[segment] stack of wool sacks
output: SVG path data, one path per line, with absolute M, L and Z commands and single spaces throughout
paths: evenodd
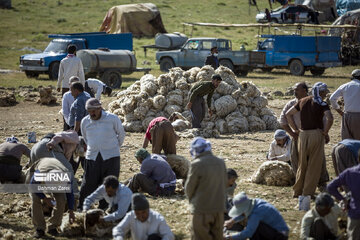
M 212 100 L 212 109 L 215 114 L 210 118 L 207 113 L 203 121 L 201 130 L 197 129 L 190 129 L 180 135 L 184 137 L 191 137 L 199 135 L 206 137 L 217 137 L 221 134 L 230 133 L 237 133 L 251 131 L 272 130 L 277 129 L 278 125 L 277 119 L 273 111 L 266 107 L 268 102 L 256 86 L 251 82 L 246 81 L 239 83 L 231 70 L 222 66 L 215 70 L 209 66 L 205 66 L 201 68 L 195 67 L 187 71 L 177 68 L 173 68 L 166 74 L 162 74 L 157 78 L 150 74 L 145 75 L 138 81 L 125 90 L 117 93 L 117 99 L 109 104 L 109 110 L 120 117 L 123 123 L 125 130 L 131 132 L 141 132 L 146 130 L 149 123 L 153 118 L 160 116 L 168 117 L 174 112 L 179 112 L 191 122 L 191 114 L 186 108 L 189 99 L 188 95 L 189 91 L 194 83 L 200 81 L 210 80 L 213 74 L 220 74 L 223 80 L 214 93 Z

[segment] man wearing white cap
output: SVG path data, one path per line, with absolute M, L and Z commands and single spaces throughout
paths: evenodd
M 223 227 L 226 198 L 227 178 L 227 172 L 225 164 L 223 160 L 213 155 L 211 151 L 211 146 L 210 142 L 201 137 L 197 137 L 192 142 L 190 146 L 190 154 L 194 160 L 192 161 L 185 185 L 185 192 L 190 203 L 190 210 L 192 214 L 191 231 L 192 239 L 199 240 L 207 239 L 208 240 L 217 240 L 223 238 Z
M 267 202 L 261 199 L 252 199 L 248 198 L 245 192 L 241 192 L 233 198 L 233 203 L 234 205 L 229 212 L 229 216 L 233 219 L 226 221 L 224 225 L 227 229 L 231 228 L 234 223 L 243 221 L 247 223 L 244 230 L 240 232 L 233 235 L 227 235 L 224 239 L 241 240 L 249 239 L 254 240 L 284 240 L 288 239 L 289 229 L 280 213 L 274 206 Z
M 291 127 L 295 132 L 298 137 L 299 164 L 296 176 L 296 181 L 293 187 L 294 191 L 294 197 L 314 195 L 318 181 L 319 181 L 324 157 L 324 144 L 330 141 L 328 133 L 333 123 L 333 118 L 329 106 L 323 100 L 329 92 L 325 83 L 319 82 L 313 85 L 312 92 L 313 96 L 309 96 L 302 99 L 289 110 L 286 114 L 287 119 Z M 296 126 L 293 116 L 299 111 L 301 120 L 300 129 Z M 325 115 L 325 125 L 323 122 Z
M 268 160 L 275 160 L 282 161 L 290 163 L 290 158 L 291 140 L 284 130 L 280 129 L 276 130 L 274 135 L 274 139 L 270 145 L 268 156 L 267 155 Z
M 118 177 L 120 172 L 120 146 L 123 144 L 125 136 L 125 132 L 120 119 L 115 115 L 103 110 L 100 101 L 94 98 L 90 98 L 86 103 L 85 107 L 89 114 L 85 117 L 83 119 L 81 123 L 81 131 L 87 146 L 83 180 L 80 191 L 79 208 L 82 208 L 83 200 L 99 187 L 103 182 L 105 177 L 112 175 Z M 106 204 L 103 200 L 102 207 L 106 207 Z
M 347 83 L 340 86 L 330 97 L 330 102 L 332 106 L 342 117 L 342 121 L 341 132 L 342 140 L 347 139 L 353 139 L 360 140 L 360 127 L 359 129 L 360 118 L 360 69 L 357 69 L 352 72 L 352 77 L 351 81 Z M 344 104 L 344 108 L 342 111 L 336 100 L 343 96 Z

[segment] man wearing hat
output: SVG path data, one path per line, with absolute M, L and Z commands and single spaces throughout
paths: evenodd
M 359 129 L 360 116 L 360 69 L 357 69 L 352 72 L 352 77 L 351 81 L 340 86 L 330 97 L 330 102 L 333 108 L 342 116 L 342 120 L 341 131 L 342 140 L 347 139 L 353 139 L 360 140 L 360 127 Z M 342 111 L 337 101 L 341 96 L 344 101 L 344 108 Z
M 151 209 L 150 208 L 149 203 L 145 196 L 139 193 L 135 193 L 132 197 L 132 211 L 127 213 L 123 220 L 115 227 L 113 228 L 112 232 L 114 240 L 122 240 L 126 239 L 127 234 L 130 230 L 132 240 L 159 240 L 163 239 L 170 240 L 174 240 L 175 238 L 170 228 L 167 224 L 163 216 L 159 213 Z
M 159 195 L 161 196 L 174 194 L 176 186 L 176 175 L 172 170 L 168 162 L 158 154 L 151 154 L 145 149 L 141 148 L 135 153 L 135 157 L 141 165 L 140 172 L 134 175 L 129 181 L 127 185 L 133 192 L 137 192 L 141 189 L 142 191 L 150 194 L 151 195 Z
M 310 238 L 312 239 L 321 240 L 321 239 L 332 240 L 338 239 L 340 233 L 338 223 L 338 218 L 345 217 L 346 215 L 338 205 L 333 203 L 334 201 L 331 196 L 327 193 L 320 193 L 316 198 L 315 202 L 315 206 L 305 214 L 302 220 L 300 236 L 300 240 L 306 240 Z
M 189 102 L 186 107 L 191 110 L 192 114 L 192 128 L 200 128 L 202 120 L 205 116 L 205 107 L 204 96 L 207 95 L 207 99 L 208 111 L 211 118 L 213 113 L 211 109 L 211 102 L 214 91 L 218 87 L 222 80 L 221 76 L 218 74 L 214 74 L 212 77 L 212 81 L 202 81 L 195 83 L 189 92 L 190 98 Z
M 218 52 L 218 48 L 216 47 L 212 47 L 211 50 L 211 52 L 209 56 L 208 55 L 205 61 L 205 64 L 203 65 L 209 65 L 215 70 L 219 67 Z
M 323 160 L 325 158 L 324 145 L 330 141 L 328 133 L 333 123 L 333 118 L 329 106 L 323 100 L 329 92 L 325 83 L 319 82 L 314 84 L 312 91 L 312 96 L 309 96 L 302 99 L 289 110 L 286 114 L 287 119 L 291 127 L 295 132 L 295 139 L 298 135 L 299 164 L 296 176 L 296 181 L 293 187 L 294 191 L 294 197 L 314 195 L 316 188 L 316 186 L 320 179 Z M 293 116 L 298 112 L 300 112 L 300 120 L 301 118 L 300 128 L 297 127 Z M 325 125 L 323 122 L 325 119 Z
M 241 192 L 234 197 L 233 201 L 234 205 L 230 211 L 229 215 L 232 219 L 225 222 L 224 226 L 229 230 L 236 222 L 247 222 L 244 230 L 240 232 L 233 235 L 227 235 L 225 239 L 243 240 L 247 239 L 258 240 L 284 240 L 288 239 L 289 229 L 280 213 L 274 206 L 267 202 L 261 199 L 252 199 L 248 198 L 245 192 Z
M 290 164 L 290 158 L 291 140 L 284 130 L 280 129 L 276 130 L 274 135 L 274 139 L 270 145 L 270 146 L 267 158 L 272 161 L 275 160 L 287 162 Z
M 95 191 L 97 187 L 103 183 L 105 177 L 111 175 L 118 177 L 120 172 L 120 148 L 124 141 L 125 136 L 125 132 L 120 119 L 115 115 L 103 110 L 100 101 L 94 98 L 90 98 L 86 103 L 86 109 L 89 114 L 81 121 L 81 129 L 85 142 L 87 145 L 85 165 L 83 179 L 80 191 L 79 208 L 82 208 L 82 204 L 85 198 Z M 102 201 L 102 208 L 106 207 L 106 202 Z
M 197 137 L 190 143 L 190 153 L 193 159 L 191 163 L 187 178 L 185 185 L 185 192 L 190 204 L 190 210 L 192 215 L 191 230 L 192 239 L 199 240 L 205 239 L 209 240 L 213 239 L 214 240 L 222 239 L 223 235 L 223 230 L 224 214 L 226 211 L 226 190 L 228 181 L 225 163 L 222 159 L 218 158 L 212 154 L 210 142 L 201 137 Z
M 85 108 L 86 101 L 90 98 L 89 95 L 85 94 L 83 85 L 79 82 L 73 82 L 70 87 L 71 93 L 75 100 L 74 101 L 71 106 L 70 111 L 69 119 L 68 123 L 71 129 L 75 129 L 74 130 L 81 135 L 80 129 L 80 125 L 82 120 L 88 113 Z

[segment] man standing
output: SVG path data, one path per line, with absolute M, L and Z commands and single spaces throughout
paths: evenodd
M 90 78 L 85 81 L 85 91 L 89 93 L 91 97 L 95 97 L 96 99 L 101 100 L 101 94 L 105 94 L 109 96 L 111 95 L 112 89 L 102 82 L 102 81 L 95 79 Z
M 69 83 L 70 77 L 74 76 L 78 76 L 80 80 L 80 82 L 84 87 L 85 83 L 85 78 L 83 68 L 83 66 L 80 58 L 76 57 L 76 46 L 74 45 L 69 45 L 67 49 L 68 54 L 65 58 L 61 60 L 59 68 L 58 80 L 57 85 L 57 91 L 60 92 L 60 87 L 62 90 L 62 95 L 64 95 L 69 89 Z
M 107 112 L 103 110 L 100 101 L 94 98 L 90 98 L 86 103 L 86 109 L 90 114 L 84 118 L 81 123 L 81 130 L 87 147 L 85 165 L 83 179 L 80 191 L 79 208 L 81 208 L 85 198 L 95 191 L 97 187 L 103 183 L 105 177 L 112 175 L 118 178 L 120 171 L 120 146 L 123 144 L 125 136 L 125 132 L 120 119 L 115 115 Z M 107 203 L 103 203 L 103 207 Z
M 147 147 L 149 142 L 153 143 L 152 144 L 152 154 L 161 154 L 161 150 L 164 150 L 164 155 L 172 154 L 176 154 L 176 143 L 179 138 L 176 134 L 172 125 L 168 119 L 164 117 L 157 117 L 152 120 L 149 124 L 145 135 L 143 144 L 143 148 Z
M 360 140 L 346 139 L 345 139 L 333 147 L 332 156 L 333 163 L 335 171 L 335 172 L 337 176 L 346 169 L 357 165 L 360 161 Z
M 80 136 L 81 134 L 80 129 L 80 125 L 83 118 L 88 115 L 88 113 L 85 108 L 86 101 L 89 99 L 89 96 L 85 94 L 83 85 L 79 82 L 76 82 L 71 84 L 71 93 L 75 100 L 74 101 L 70 108 L 69 123 L 70 128 L 75 130 Z
M 223 239 L 223 229 L 225 206 L 226 201 L 227 175 L 226 167 L 223 160 L 213 155 L 211 151 L 211 146 L 210 142 L 201 137 L 197 137 L 192 142 L 190 146 L 190 153 L 193 158 L 185 185 L 185 192 L 190 204 L 190 210 L 192 214 L 191 231 L 192 239 L 199 240 L 205 239 L 209 240 L 213 239 L 214 240 Z
M 109 204 L 110 213 L 100 219 L 109 222 L 116 222 L 120 220 L 124 217 L 130 206 L 132 193 L 130 189 L 122 184 L 119 183 L 118 179 L 114 176 L 107 176 L 104 180 L 103 184 L 99 187 L 90 195 L 86 198 L 83 204 L 83 211 L 87 212 L 86 211 L 90 209 L 92 205 L 97 203 L 103 199 Z
M 211 54 L 206 58 L 204 66 L 205 65 L 210 65 L 215 71 L 219 66 L 219 61 L 217 57 L 218 57 L 218 48 L 216 47 L 212 47 L 211 50 Z
M 294 191 L 294 197 L 298 197 L 302 195 L 306 196 L 310 195 L 311 197 L 315 192 L 316 186 L 320 178 L 324 155 L 324 144 L 330 141 L 328 133 L 333 123 L 333 117 L 327 103 L 323 101 L 329 91 L 328 91 L 326 83 L 319 82 L 314 85 L 312 90 L 313 96 L 309 96 L 302 99 L 289 110 L 287 111 L 286 116 L 291 128 L 295 130 L 295 139 L 298 135 L 299 164 L 296 176 L 296 181 L 293 187 Z M 300 121 L 301 119 L 300 130 L 296 125 L 293 116 L 298 112 L 300 112 Z M 326 118 L 325 126 L 323 122 L 324 114 Z
M 290 156 L 291 140 L 284 130 L 280 129 L 276 130 L 274 135 L 274 139 L 270 145 L 270 146 L 267 158 L 272 161 L 275 160 L 282 161 L 290 163 Z
M 332 195 L 338 200 L 343 202 L 346 210 L 348 210 L 347 233 L 349 240 L 356 240 L 360 239 L 360 190 L 359 186 L 360 178 L 360 163 L 356 167 L 349 168 L 344 171 L 335 179 L 328 185 L 328 192 Z M 345 197 L 339 193 L 338 188 L 343 187 L 348 189 L 351 194 L 349 194 L 350 196 Z
M 360 140 L 360 127 L 359 129 L 360 118 L 360 69 L 357 69 L 352 72 L 353 79 L 349 82 L 340 86 L 335 92 L 331 95 L 330 100 L 332 106 L 342 117 L 342 121 L 341 132 L 342 140 L 347 139 L 355 139 Z M 343 97 L 344 103 L 344 111 L 341 110 L 339 104 L 338 106 L 337 100 L 341 97 Z
M 141 166 L 140 173 L 136 174 L 132 177 L 127 185 L 133 192 L 138 192 L 140 188 L 142 191 L 150 194 L 151 195 L 157 195 L 164 196 L 174 194 L 176 186 L 176 176 L 167 161 L 157 154 L 150 154 L 144 149 L 142 148 L 137 151 L 135 155 L 136 159 L 140 162 Z
M 212 81 L 203 81 L 195 83 L 189 92 L 190 96 L 189 102 L 186 107 L 192 111 L 192 128 L 200 128 L 202 120 L 205 116 L 205 107 L 204 96 L 207 95 L 207 102 L 209 115 L 212 116 L 211 103 L 212 97 L 215 90 L 218 87 L 222 80 L 221 76 L 218 74 L 214 74 L 212 77 Z
M 170 228 L 167 224 L 163 216 L 159 213 L 151 209 L 150 208 L 149 203 L 144 195 L 138 193 L 134 193 L 132 197 L 132 211 L 126 214 L 123 220 L 115 227 L 114 227 L 112 232 L 114 240 L 122 240 L 127 239 L 128 232 L 131 232 L 131 240 L 174 240 L 175 238 Z

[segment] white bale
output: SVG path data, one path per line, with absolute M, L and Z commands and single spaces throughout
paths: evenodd
M 194 67 L 190 69 L 183 74 L 189 77 L 187 77 L 187 82 L 190 83 L 194 83 L 196 81 L 196 77 L 198 73 L 200 70 L 200 68 L 198 67 Z
M 258 184 L 264 184 L 270 186 L 290 186 L 294 184 L 294 181 L 295 177 L 291 168 L 289 164 L 285 162 L 279 161 L 267 161 L 261 164 L 261 165 L 251 178 L 251 181 Z
M 192 122 L 192 116 L 190 111 L 189 110 L 186 110 L 180 114 L 187 120 L 187 121 Z
M 240 111 L 242 115 L 245 116 L 249 116 L 249 113 L 248 108 L 243 105 L 239 105 L 238 107 L 239 113 Z
M 123 126 L 125 130 L 125 131 L 130 132 L 142 132 L 143 130 L 142 121 L 135 121 L 129 122 L 125 121 L 123 124 Z
M 137 118 L 135 117 L 134 113 L 129 113 L 125 115 L 124 118 L 125 121 L 128 122 L 136 121 Z
M 137 108 L 134 111 L 134 116 L 139 120 L 143 120 L 145 117 L 149 109 L 147 106 L 141 106 Z
M 182 110 L 182 108 L 180 106 L 176 105 L 171 105 L 167 104 L 164 109 L 165 113 L 167 113 L 169 117 L 173 112 L 181 112 Z
M 219 134 L 224 134 L 228 132 L 228 131 L 227 127 L 228 129 L 227 122 L 223 119 L 218 119 L 217 121 L 216 119 L 215 125 L 216 129 L 221 133 Z
M 261 95 L 261 93 L 257 87 L 251 82 L 247 81 L 243 81 L 242 83 L 241 81 L 241 85 L 244 92 L 244 95 L 248 97 L 257 97 Z
M 108 107 L 109 111 L 113 113 L 114 111 L 120 108 L 120 101 L 118 100 L 117 100 L 110 102 L 108 105 Z
M 157 113 L 157 111 L 153 109 L 150 109 L 147 113 L 145 117 L 147 118 L 148 117 L 155 117 Z
M 183 104 L 183 100 L 182 91 L 178 89 L 175 90 L 170 92 L 169 92 L 167 96 L 168 100 L 168 105 L 177 105 L 182 106 Z
M 141 82 L 140 88 L 141 92 L 145 92 L 149 94 L 150 96 L 154 96 L 156 94 L 158 87 L 157 83 L 156 82 L 156 78 L 151 74 L 145 74 L 140 80 L 140 84 Z
M 251 106 L 256 108 L 259 109 L 265 108 L 267 106 L 268 102 L 267 98 L 263 96 L 258 96 L 260 97 L 255 97 L 252 102 Z
M 249 129 L 248 121 L 247 120 L 240 112 L 236 111 L 228 115 L 225 119 L 227 123 L 228 129 L 229 132 L 234 133 L 239 133 L 248 131 Z
M 214 128 L 215 127 L 215 123 L 211 121 L 207 121 L 203 120 L 201 123 L 201 128 L 204 129 L 210 130 Z
M 142 122 L 142 126 L 144 131 L 146 131 L 148 127 L 150 122 L 156 117 L 154 116 L 148 116 L 150 117 L 146 117 Z
M 249 126 L 249 130 L 252 131 L 261 131 L 266 130 L 266 124 L 261 118 L 254 116 L 251 116 L 247 117 L 247 118 Z
M 215 72 L 213 68 L 209 65 L 205 65 L 205 66 L 201 68 L 199 72 L 197 73 L 196 78 L 196 82 L 201 81 L 211 81 L 212 74 L 213 76 Z
M 216 92 L 222 95 L 231 95 L 232 93 L 235 89 L 233 86 L 225 82 L 226 81 L 221 81 L 221 82 L 217 88 L 216 87 Z
M 155 116 L 156 117 L 166 117 L 166 113 L 163 111 L 159 111 L 161 112 L 157 112 Z
M 177 67 L 170 69 L 168 74 L 169 74 L 170 77 L 172 81 L 170 81 L 174 84 L 179 80 L 182 78 L 184 72 L 185 71 L 180 68 L 180 67 Z M 171 88 L 173 88 L 176 86 L 174 85 L 175 86 Z
M 265 107 L 266 108 L 262 108 L 259 113 L 261 117 L 262 116 L 267 115 L 271 115 L 272 116 L 276 114 L 270 109 Z
M 214 106 L 216 110 L 216 114 L 221 117 L 223 117 L 227 115 L 236 109 L 237 105 L 236 102 L 237 101 L 230 96 L 229 95 L 221 97 L 214 102 Z
M 253 116 L 260 117 L 260 115 L 258 113 L 258 109 L 257 109 L 253 107 L 249 108 L 248 109 L 249 113 L 249 117 L 250 115 Z
M 121 115 L 123 119 L 124 116 L 123 115 L 122 109 L 119 108 L 119 109 L 114 110 L 113 113 L 114 114 L 120 117 Z
M 263 114 L 262 119 L 266 124 L 266 129 L 271 130 L 275 130 L 279 128 L 280 126 L 279 122 L 278 121 L 276 116 L 272 115 L 264 115 Z
M 215 92 L 214 93 L 212 97 L 214 101 L 215 101 L 221 97 L 221 95 L 219 93 Z
M 215 74 L 219 74 L 221 76 L 222 80 L 228 84 L 232 85 L 232 86 L 237 88 L 241 85 L 237 82 L 236 77 L 232 70 L 224 66 L 220 66 L 215 70 Z
M 205 129 L 201 130 L 201 131 L 200 135 L 205 138 L 219 138 L 220 136 L 220 134 L 218 130 L 216 129 Z
M 168 91 L 168 88 L 166 86 L 162 86 L 158 89 L 157 93 L 161 95 L 165 95 L 163 96 L 167 95 Z
M 182 119 L 177 119 L 171 123 L 175 131 L 180 131 L 180 132 L 185 130 L 186 129 L 190 129 L 192 125 L 191 124 L 190 122 Z
M 153 99 L 153 107 L 157 110 L 162 110 L 166 104 L 166 98 L 162 95 L 156 95 Z
M 190 166 L 190 161 L 185 158 L 185 157 L 178 155 L 172 154 L 168 154 L 170 155 L 166 155 L 166 159 L 169 164 L 176 175 L 176 178 L 179 179 L 186 179 Z
M 157 83 L 159 87 L 160 85 L 160 87 L 165 86 L 166 88 L 166 86 L 170 85 L 171 81 L 171 79 L 169 75 L 167 74 L 161 74 L 157 79 Z
M 184 77 L 183 77 L 175 83 L 176 88 L 181 90 L 185 90 L 189 89 L 189 85 Z
M 123 103 L 120 104 L 122 105 L 120 105 L 123 110 L 123 111 L 125 114 L 133 112 L 134 108 L 135 110 L 136 104 L 137 103 L 134 97 L 129 97 L 131 98 L 126 98 Z

